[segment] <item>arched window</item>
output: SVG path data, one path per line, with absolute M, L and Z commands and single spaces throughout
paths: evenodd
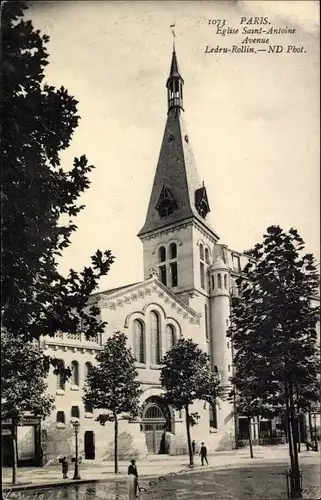
M 178 277 L 177 262 L 171 262 L 169 265 L 170 269 L 171 287 L 176 287 L 178 284 Z
M 64 411 L 58 411 L 56 415 L 56 422 L 59 423 L 65 424 L 65 415 Z
M 199 247 L 200 259 L 202 261 L 204 261 L 204 248 L 202 244 L 201 243 Z
M 208 311 L 208 307 L 206 304 L 204 307 L 204 314 L 205 328 L 206 340 L 209 340 L 209 324 Z
M 64 390 L 65 390 L 65 378 L 63 374 L 62 373 L 58 373 L 56 377 L 56 384 L 57 389 Z M 58 366 L 59 370 L 63 370 L 65 369 L 65 365 L 64 361 L 60 359 L 58 362 Z
M 210 258 L 209 249 L 207 248 L 205 248 L 205 260 L 206 264 L 210 264 Z
M 176 243 L 171 243 L 170 246 L 170 259 L 176 259 L 177 257 L 177 247 Z
M 166 259 L 166 250 L 164 246 L 161 246 L 158 251 L 158 256 L 159 262 L 164 262 Z
M 212 274 L 211 279 L 212 290 L 214 290 L 215 286 L 214 281 L 214 277 Z
M 205 265 L 204 248 L 203 244 L 200 244 L 199 246 L 200 266 L 200 280 L 201 288 L 206 289 L 206 270 Z
M 134 353 L 136 360 L 140 363 L 145 363 L 145 343 L 144 326 L 141 320 L 134 320 Z
M 75 386 L 79 386 L 79 365 L 78 361 L 72 361 L 71 366 L 71 384 Z
M 71 417 L 74 418 L 79 418 L 80 416 L 79 407 L 77 406 L 72 406 L 71 409 Z
M 158 313 L 152 311 L 150 316 L 151 322 L 151 336 L 152 360 L 152 364 L 160 364 L 161 360 L 161 349 L 160 326 L 160 322 Z
M 151 405 L 147 407 L 144 413 L 144 419 L 149 420 L 164 420 L 164 416 L 162 411 L 160 407 L 156 404 L 151 404 Z
M 227 276 L 228 275 L 224 274 L 224 287 L 227 291 L 228 288 L 227 283 Z
M 222 277 L 220 273 L 217 275 L 218 287 L 220 290 L 222 287 Z
M 175 329 L 172 325 L 168 325 L 167 324 L 165 333 L 166 335 L 166 350 L 169 350 L 175 345 L 176 341 Z
M 172 288 L 178 286 L 178 275 L 177 252 L 177 247 L 176 243 L 170 243 L 167 253 L 165 246 L 161 246 L 158 251 L 158 255 L 159 267 L 158 265 L 159 273 L 159 279 L 164 285 Z

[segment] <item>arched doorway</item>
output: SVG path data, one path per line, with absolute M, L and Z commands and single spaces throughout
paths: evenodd
M 172 429 L 171 415 L 169 409 L 160 398 L 153 396 L 145 401 L 142 413 L 142 430 L 144 431 L 146 438 L 146 444 L 148 449 L 148 453 L 153 454 L 165 454 L 169 453 L 168 441 L 166 437 L 166 431 L 171 433 Z

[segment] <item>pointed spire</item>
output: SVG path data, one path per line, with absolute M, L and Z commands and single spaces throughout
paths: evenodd
M 168 90 L 168 110 L 175 109 L 179 112 L 183 110 L 183 89 L 184 81 L 180 74 L 178 64 L 175 48 L 174 41 L 173 44 L 173 50 L 170 71 L 170 73 L 166 83 L 166 86 Z
M 206 218 L 210 210 L 204 183 L 200 181 L 196 167 L 189 139 L 182 115 L 183 110 L 183 86 L 184 82 L 179 72 L 175 46 L 173 46 L 170 74 L 166 84 L 168 92 L 168 111 L 166 124 L 158 161 L 145 222 L 138 236 L 143 239 L 147 233 L 160 230 L 168 225 L 181 222 L 185 220 L 197 220 L 217 241 L 218 237 Z
M 168 79 L 175 78 L 181 78 L 181 76 L 179 70 L 177 58 L 175 48 L 175 42 L 173 39 L 173 49 L 171 65 L 169 77 Z

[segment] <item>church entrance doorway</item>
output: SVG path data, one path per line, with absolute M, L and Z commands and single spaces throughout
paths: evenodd
M 171 423 L 170 412 L 167 406 L 157 397 L 151 397 L 146 400 L 142 415 L 142 430 L 144 431 L 146 438 L 146 443 L 149 454 L 169 454 L 169 445 L 166 432 L 171 432 Z

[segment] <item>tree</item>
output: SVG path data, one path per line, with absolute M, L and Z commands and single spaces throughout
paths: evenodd
M 17 475 L 17 426 L 22 423 L 27 413 L 43 418 L 49 415 L 53 408 L 54 398 L 46 393 L 47 385 L 45 381 L 48 371 L 45 367 L 45 359 L 39 348 L 39 343 L 35 341 L 31 342 L 26 342 L 20 338 L 16 338 L 9 333 L 5 332 L 2 334 L 1 357 L 1 372 L 2 386 L 1 401 L 2 419 L 11 421 L 11 433 L 13 448 L 13 466 L 12 483 L 16 485 Z
M 199 417 L 197 413 L 190 414 L 189 408 L 195 400 L 201 400 L 214 405 L 220 392 L 219 381 L 219 376 L 211 370 L 210 359 L 208 355 L 204 352 L 190 339 L 179 339 L 177 343 L 168 351 L 163 359 L 160 379 L 162 387 L 166 390 L 164 397 L 167 403 L 171 405 L 177 410 L 185 409 L 185 417 L 190 466 L 194 466 L 190 432 L 190 426 L 196 424 Z
M 109 421 L 114 422 L 114 467 L 115 473 L 118 473 L 118 423 L 120 415 L 125 419 L 131 419 L 137 416 L 139 411 L 140 384 L 136 379 L 138 373 L 135 367 L 135 359 L 126 345 L 127 338 L 122 332 L 115 332 L 112 337 L 108 338 L 103 350 L 96 357 L 97 365 L 92 367 L 88 375 L 84 389 L 85 394 L 83 399 L 85 404 L 90 404 L 94 409 L 105 410 L 95 419 L 103 425 Z
M 241 390 L 239 384 L 239 392 L 236 392 L 235 387 L 229 397 L 229 398 L 234 404 L 235 411 L 240 415 L 247 417 L 248 427 L 248 437 L 249 441 L 250 453 L 251 458 L 254 458 L 253 451 L 251 429 L 251 425 L 253 417 L 261 416 L 263 412 L 259 405 L 260 402 L 256 399 L 254 401 L 251 390 L 249 392 L 246 385 L 246 381 L 242 380 L 243 385 Z
M 307 411 L 312 401 L 318 401 L 317 383 L 319 368 L 316 326 L 319 314 L 319 308 L 313 306 L 312 299 L 317 296 L 319 280 L 313 255 L 303 254 L 304 242 L 295 229 L 290 229 L 287 234 L 278 226 L 271 226 L 267 230 L 262 243 L 258 244 L 249 253 L 249 262 L 245 268 L 243 276 L 237 280 L 240 295 L 232 301 L 231 326 L 228 334 L 232 340 L 234 353 L 234 374 L 232 380 L 236 393 L 256 406 L 256 411 L 263 416 L 285 415 L 287 427 L 292 480 L 291 490 L 294 497 L 300 497 L 300 483 L 296 433 L 297 418 L 300 412 Z
M 77 102 L 63 86 L 58 89 L 43 82 L 45 67 L 48 63 L 48 53 L 46 47 L 50 37 L 34 29 L 31 21 L 25 20 L 24 15 L 27 8 L 23 2 L 1 2 L 1 35 L 2 53 L 1 92 L 2 146 L 0 152 L 2 171 L 1 204 L 2 239 L 1 308 L 1 326 L 17 338 L 36 339 L 43 335 L 53 336 L 57 331 L 76 332 L 81 324 L 84 332 L 91 336 L 104 331 L 104 324 L 97 319 L 99 312 L 97 307 L 86 308 L 88 299 L 97 286 L 100 277 L 107 274 L 113 259 L 110 251 L 97 251 L 91 258 L 91 267 L 86 267 L 79 274 L 72 269 L 66 277 L 59 274 L 57 261 L 65 248 L 69 246 L 71 234 L 77 229 L 74 220 L 84 206 L 79 203 L 79 198 L 90 186 L 89 175 L 93 168 L 84 155 L 74 159 L 73 166 L 61 165 L 60 155 L 69 145 L 80 118 L 77 113 Z

